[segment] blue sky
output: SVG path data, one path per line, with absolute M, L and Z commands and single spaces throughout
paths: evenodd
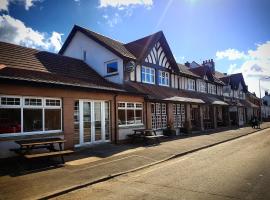
M 269 22 L 270 16 L 270 0 L 264 0 L 140 0 L 36 0 L 0 0 L 0 40 L 40 49 L 57 52 L 65 40 L 74 24 L 77 24 L 123 42 L 128 42 L 161 30 L 164 32 L 166 38 L 177 61 L 181 63 L 194 60 L 199 63 L 206 59 L 213 58 L 216 62 L 216 69 L 223 72 L 232 73 L 242 72 L 249 86 L 250 91 L 258 93 L 258 78 L 270 75 L 270 26 Z M 270 89 L 270 83 L 262 80 L 262 90 Z

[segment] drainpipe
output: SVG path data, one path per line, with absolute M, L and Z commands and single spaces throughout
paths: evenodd
M 116 99 L 118 95 L 114 95 L 114 106 L 115 104 L 114 109 L 115 124 L 114 133 L 115 139 L 114 143 L 117 144 L 117 136 L 118 126 L 117 111 L 117 103 Z

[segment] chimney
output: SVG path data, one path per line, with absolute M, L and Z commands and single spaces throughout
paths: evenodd
M 187 61 L 185 64 L 186 67 L 190 68 L 190 63 Z

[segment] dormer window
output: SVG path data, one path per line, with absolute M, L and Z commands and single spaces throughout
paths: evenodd
M 118 72 L 118 62 L 116 61 L 110 61 L 112 62 L 107 62 L 106 65 L 107 70 L 107 74 L 113 74 Z
M 165 86 L 169 86 L 169 73 L 164 71 L 159 71 L 159 85 Z
M 155 69 L 149 67 L 143 66 L 142 65 L 141 78 L 142 82 L 145 83 L 155 84 Z

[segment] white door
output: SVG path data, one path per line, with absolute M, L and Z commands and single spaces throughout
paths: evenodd
M 80 114 L 79 119 L 80 141 L 80 145 L 102 142 L 106 141 L 108 138 L 104 136 L 107 135 L 105 132 L 105 117 L 108 111 L 109 110 L 105 110 L 105 103 L 108 104 L 108 102 L 101 101 L 79 100 L 79 112 Z

